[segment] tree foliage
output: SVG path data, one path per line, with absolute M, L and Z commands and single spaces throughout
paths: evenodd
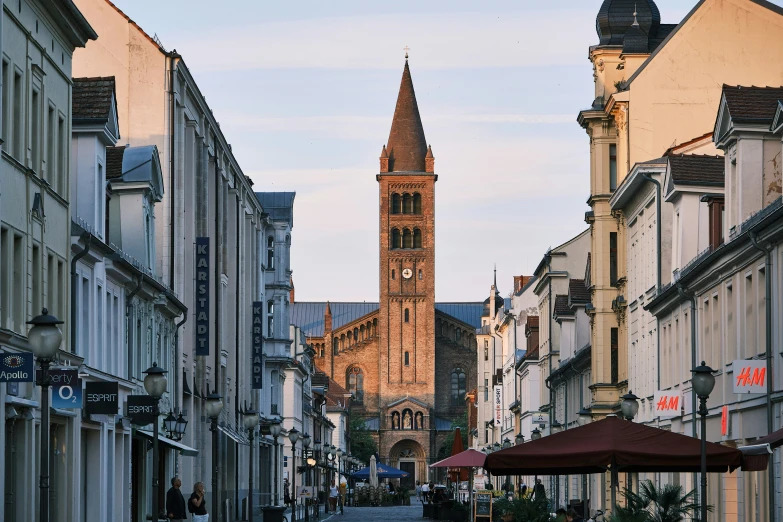
M 377 453 L 378 449 L 371 431 L 366 428 L 365 419 L 351 414 L 350 421 L 350 453 L 364 463 L 369 464 L 371 456 Z
M 646 480 L 639 483 L 639 494 L 629 489 L 625 489 L 622 494 L 626 502 L 625 506 L 615 506 L 614 512 L 610 519 L 611 522 L 680 522 L 689 517 L 691 513 L 699 508 L 699 504 L 695 502 L 696 489 L 685 494 L 682 486 L 667 484 L 658 489 L 651 480 Z

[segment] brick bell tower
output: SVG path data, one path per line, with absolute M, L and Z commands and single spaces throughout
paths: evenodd
M 437 176 L 434 172 L 434 157 L 426 142 L 406 54 L 406 60 L 388 142 L 382 149 L 380 160 L 379 187 L 380 230 L 379 377 L 380 407 L 383 416 L 387 405 L 406 397 L 413 398 L 434 409 L 435 377 L 435 249 L 434 190 Z

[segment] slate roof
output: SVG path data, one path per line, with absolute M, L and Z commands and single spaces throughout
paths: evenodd
M 675 184 L 689 185 L 695 185 L 724 186 L 725 159 L 721 156 L 697 155 L 676 155 L 668 157 L 671 177 Z
M 736 122 L 771 124 L 776 113 L 778 102 L 783 100 L 783 87 L 757 87 L 729 86 L 724 84 L 722 92 L 732 120 Z
M 599 37 L 599 46 L 622 46 L 623 54 L 648 54 L 653 52 L 677 26 L 677 24 L 661 24 L 660 12 L 653 0 L 604 0 L 596 18 L 596 30 Z
M 591 299 L 591 294 L 585 283 L 585 279 L 569 279 L 569 298 L 572 304 L 575 303 L 588 303 Z
M 554 314 L 557 316 L 564 316 L 573 315 L 574 312 L 569 305 L 568 295 L 557 295 L 555 299 L 554 308 Z
M 97 77 L 73 78 L 72 97 L 72 120 L 77 121 L 108 121 L 112 116 L 112 100 L 115 95 L 115 79 L 113 75 L 108 77 Z
M 264 210 L 273 220 L 288 221 L 293 228 L 293 206 L 296 192 L 256 192 L 256 197 L 261 204 Z
M 125 147 L 122 146 L 118 147 L 106 147 L 106 179 L 122 179 L 122 163 L 125 150 Z
M 322 337 L 324 333 L 324 314 L 327 302 L 293 302 L 290 307 L 290 319 L 291 323 L 301 328 L 307 337 Z M 360 318 L 377 311 L 379 307 L 379 303 L 355 302 L 330 302 L 329 304 L 332 314 L 332 328 L 335 330 Z M 452 303 L 435 303 L 435 309 L 477 329 L 481 326 L 481 314 L 484 304 L 473 302 L 456 302 Z
M 390 172 L 404 172 L 408 171 L 425 172 L 425 159 L 428 149 L 418 108 L 408 63 L 406 59 L 387 146 Z

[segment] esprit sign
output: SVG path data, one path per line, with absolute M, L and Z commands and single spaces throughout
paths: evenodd
M 210 274 L 209 237 L 196 237 L 196 267 L 195 271 L 196 279 L 196 305 L 195 309 L 196 319 L 196 356 L 205 356 L 209 355 L 209 284 Z
M 495 385 L 494 388 L 494 418 L 495 426 L 501 426 L 502 422 L 503 412 L 503 403 L 502 399 L 503 393 L 503 389 L 501 385 Z
M 4 353 L 0 355 L 0 382 L 33 382 L 34 378 L 34 357 L 32 353 Z
M 733 392 L 739 394 L 749 394 L 747 393 L 761 394 L 766 393 L 767 389 L 766 361 L 758 360 L 735 360 L 733 363 Z
M 127 398 L 127 416 L 131 419 L 132 423 L 141 426 L 145 426 L 154 422 L 155 420 L 155 402 L 153 398 L 147 395 L 135 395 Z
M 252 352 L 251 369 L 252 389 L 261 389 L 263 384 L 263 302 L 254 302 L 252 306 Z
M 681 395 L 678 391 L 656 391 L 654 395 L 654 415 L 662 419 L 671 418 L 680 416 L 683 403 Z
M 116 415 L 118 412 L 118 382 L 87 382 L 85 388 L 85 398 L 86 396 L 85 408 L 87 414 L 101 414 Z

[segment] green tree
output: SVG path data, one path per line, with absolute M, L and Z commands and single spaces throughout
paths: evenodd
M 437 460 L 441 460 L 450 456 L 457 427 L 459 426 L 464 448 L 467 448 L 467 437 L 468 433 L 467 410 L 460 417 L 452 421 L 451 431 L 444 440 L 438 451 Z
M 364 419 L 358 416 L 351 415 L 349 424 L 350 428 L 350 451 L 352 455 L 356 457 L 361 461 L 367 464 L 370 462 L 370 457 L 378 451 L 377 446 L 372 435 L 372 431 L 367 429 Z
M 627 489 L 622 494 L 626 501 L 626 506 L 615 506 L 614 513 L 610 519 L 611 522 L 680 522 L 691 515 L 700 505 L 694 501 L 696 492 L 695 490 L 685 493 L 682 486 L 667 484 L 658 489 L 651 480 L 646 480 L 639 483 L 639 494 Z M 712 510 L 710 505 L 707 510 Z

